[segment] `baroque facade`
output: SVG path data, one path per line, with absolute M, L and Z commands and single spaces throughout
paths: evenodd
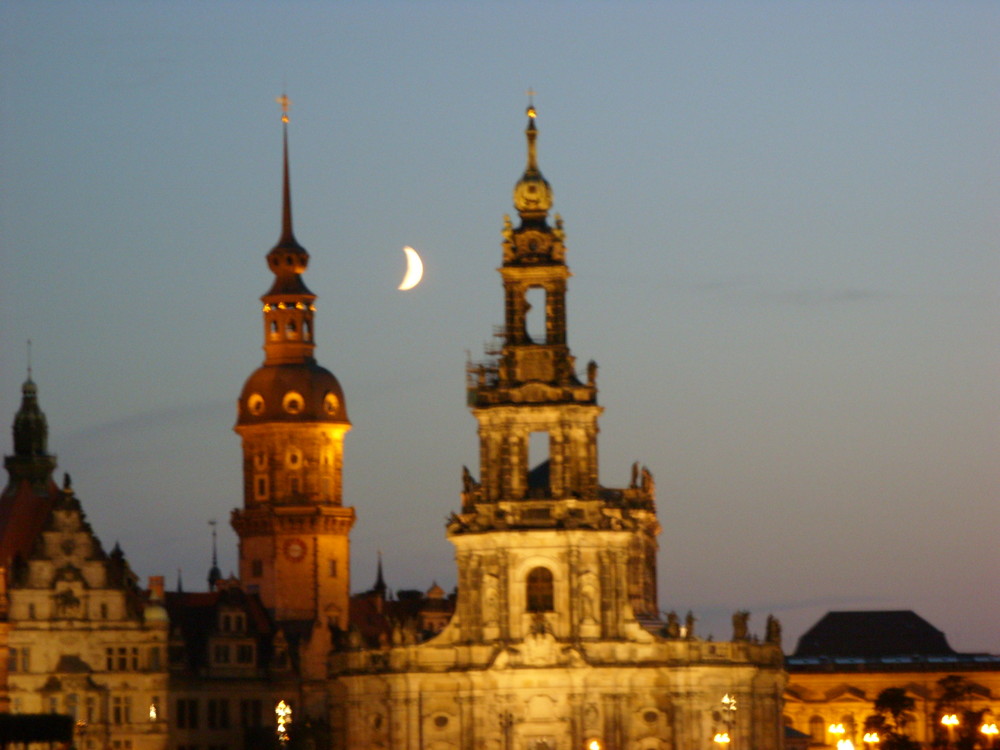
M 459 583 L 455 614 L 442 632 L 424 643 L 405 622 L 394 629 L 390 643 L 372 649 L 354 632 L 331 658 L 332 724 L 335 747 L 446 750 L 576 750 L 596 741 L 602 748 L 695 750 L 726 727 L 746 747 L 781 747 L 782 656 L 775 625 L 767 642 L 751 641 L 743 629 L 732 642 L 705 641 L 677 622 L 659 623 L 655 579 L 658 525 L 652 473 L 635 465 L 630 487 L 612 490 L 599 484 L 597 454 L 597 366 L 591 361 L 582 380 L 567 342 L 565 237 L 561 217 L 548 224 L 553 191 L 537 167 L 535 109 L 528 107 L 527 168 L 513 190 L 519 225 L 504 219 L 502 268 L 505 321 L 494 360 L 469 367 L 468 402 L 478 423 L 480 454 L 479 479 L 464 469 L 461 507 L 448 522 L 447 535 L 456 550 Z M 531 293 L 542 296 L 543 321 L 537 331 L 528 326 Z M 740 708 L 729 716 L 719 715 L 722 696 L 731 697 Z
M 0 583 L 0 663 L 4 668 L 0 692 L 0 710 L 20 714 L 60 714 L 73 716 L 75 745 L 83 750 L 164 750 L 167 746 L 166 708 L 169 701 L 166 662 L 168 627 L 162 578 L 152 577 L 149 591 L 141 591 L 119 545 L 108 554 L 86 520 L 67 474 L 60 489 L 51 478 L 57 462 L 47 449 L 47 421 L 38 403 L 37 388 L 29 376 L 22 389 L 22 403 L 13 424 L 14 452 L 4 460 L 10 478 L 0 500 Z

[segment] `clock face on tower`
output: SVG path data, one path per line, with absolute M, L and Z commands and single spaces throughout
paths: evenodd
M 283 552 L 286 558 L 294 562 L 298 562 L 304 558 L 306 551 L 306 544 L 300 539 L 294 538 L 286 541 L 283 546 Z

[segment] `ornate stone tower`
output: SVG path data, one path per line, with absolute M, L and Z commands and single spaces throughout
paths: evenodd
M 238 419 L 234 428 L 243 441 L 244 508 L 233 510 L 232 525 L 240 539 L 240 577 L 251 590 L 256 590 L 278 620 L 322 620 L 347 626 L 349 591 L 349 533 L 355 518 L 354 509 L 342 505 L 342 457 L 344 436 L 350 428 L 342 389 L 335 376 L 314 360 L 314 295 L 301 280 L 310 256 L 297 241 L 292 231 L 287 136 L 287 102 L 284 98 L 282 236 L 266 257 L 274 277 L 273 286 L 262 296 L 265 362 L 246 380 L 238 401 Z
M 466 469 L 461 513 L 449 527 L 449 536 L 458 549 L 460 595 L 457 621 L 471 640 L 520 639 L 533 629 L 545 628 L 565 638 L 622 638 L 627 622 L 657 617 L 655 564 L 658 532 L 651 473 L 635 466 L 630 488 L 611 490 L 599 485 L 597 441 L 599 414 L 595 362 L 586 367 L 586 381 L 579 380 L 567 340 L 566 297 L 568 277 L 561 217 L 556 215 L 554 228 L 547 221 L 554 194 L 537 166 L 535 109 L 528 106 L 527 167 L 512 196 L 521 221 L 516 229 L 505 216 L 502 268 L 505 316 L 495 360 L 469 367 L 468 401 L 479 424 L 481 482 L 477 483 Z M 531 294 L 544 312 L 537 331 L 528 329 Z
M 607 750 L 700 750 L 725 728 L 742 748 L 781 748 L 782 656 L 775 623 L 769 624 L 766 643 L 749 637 L 745 612 L 735 617 L 733 643 L 700 639 L 695 632 L 693 613 L 682 628 L 675 612 L 658 621 L 655 571 L 657 522 L 652 474 L 635 464 L 629 486 L 619 489 L 604 488 L 598 478 L 596 364 L 579 378 L 568 346 L 565 307 L 567 270 L 561 220 L 547 224 L 553 193 L 537 167 L 535 111 L 528 107 L 528 167 L 513 191 L 520 226 L 505 222 L 501 274 L 505 295 L 505 322 L 490 361 L 469 367 L 468 400 L 479 427 L 481 483 L 465 468 L 461 510 L 449 519 L 447 533 L 457 552 L 458 596 L 455 613 L 443 631 L 423 642 L 414 622 L 397 624 L 389 644 L 365 645 L 356 630 L 330 655 L 331 735 L 338 750 L 390 747 L 396 750 L 572 750 L 598 746 Z M 724 717 L 718 710 L 723 695 L 741 711 Z M 544 312 L 544 323 L 532 327 L 529 302 Z

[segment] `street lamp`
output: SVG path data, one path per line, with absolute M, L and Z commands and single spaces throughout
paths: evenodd
M 831 723 L 828 727 L 828 732 L 836 737 L 836 742 L 838 749 L 845 733 L 845 729 L 843 723 Z
M 979 730 L 984 736 L 984 746 L 988 748 L 992 747 L 996 736 L 1000 731 L 995 723 L 991 722 L 988 723 L 984 722 Z
M 276 724 L 276 730 L 277 738 L 283 747 L 287 744 L 289 737 L 287 731 L 287 726 L 292 723 L 292 709 L 283 699 L 275 706 Z
M 864 735 L 863 739 L 864 743 L 868 746 L 869 750 L 873 750 L 873 746 L 880 742 L 880 738 L 877 732 L 869 732 Z
M 949 747 L 953 742 L 953 736 L 954 728 L 959 725 L 960 721 L 957 715 L 953 713 L 947 714 L 941 717 L 940 723 L 947 729 Z
M 602 745 L 598 739 L 593 739 L 588 742 L 586 746 L 586 750 L 602 750 Z
M 730 696 L 727 692 L 721 700 L 721 717 L 726 726 L 726 731 L 716 734 L 714 740 L 720 749 L 725 748 L 731 741 L 730 732 L 735 736 L 735 724 L 737 705 L 737 700 L 735 696 Z

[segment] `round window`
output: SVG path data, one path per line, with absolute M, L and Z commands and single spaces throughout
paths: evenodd
M 264 398 L 258 393 L 253 393 L 247 400 L 247 407 L 250 413 L 254 415 L 259 415 L 263 413 L 265 406 Z
M 328 392 L 324 398 L 324 409 L 327 414 L 332 415 L 336 414 L 339 407 L 339 398 L 332 392 Z
M 288 391 L 283 398 L 283 407 L 285 411 L 291 414 L 298 414 L 303 411 L 304 401 L 302 395 L 294 391 Z

